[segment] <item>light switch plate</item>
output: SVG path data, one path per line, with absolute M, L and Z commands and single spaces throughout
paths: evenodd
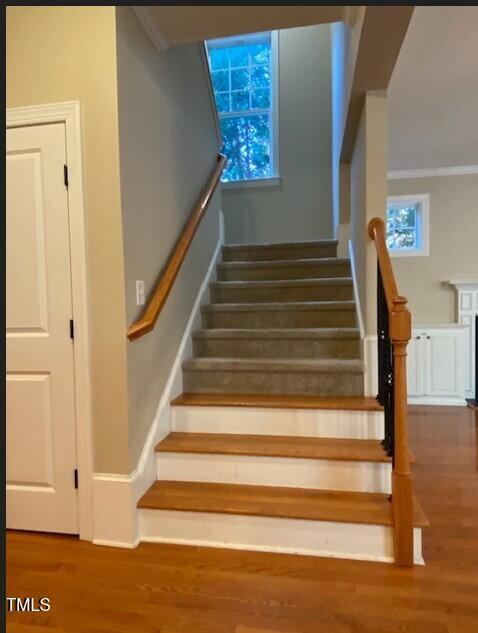
M 144 305 L 145 303 L 145 292 L 144 281 L 142 280 L 136 280 L 136 302 L 138 306 Z

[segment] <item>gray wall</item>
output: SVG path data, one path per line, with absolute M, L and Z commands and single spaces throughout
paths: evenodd
M 465 175 L 388 180 L 388 195 L 400 195 L 426 193 L 430 194 L 430 252 L 429 256 L 413 257 L 397 257 L 392 260 L 400 292 L 408 298 L 414 323 L 448 323 L 456 321 L 456 299 L 454 290 L 442 282 L 453 279 L 478 280 L 478 174 Z
M 350 169 L 350 237 L 353 247 L 361 312 L 363 319 L 365 334 L 376 334 L 376 275 L 377 259 L 375 245 L 368 235 L 368 224 L 373 217 L 385 217 L 387 190 L 386 161 L 387 153 L 387 97 L 382 91 L 367 92 L 355 143 Z
M 296 241 L 333 237 L 332 186 L 331 169 L 332 165 L 331 68 L 330 25 L 320 25 L 279 31 L 279 71 L 280 167 L 281 185 L 273 187 L 232 189 L 223 191 L 223 208 L 225 216 L 226 242 L 231 243 L 250 243 Z
M 115 10 L 111 6 L 8 6 L 7 11 L 7 107 L 16 107 L 78 100 L 81 105 L 83 175 L 89 321 L 89 345 L 91 361 L 92 413 L 95 471 L 125 473 L 128 468 L 128 436 L 126 370 L 126 353 L 120 182 L 119 163 L 117 102 Z
M 135 280 L 144 279 L 147 294 L 151 292 L 159 273 L 164 266 L 197 198 L 216 164 L 219 146 L 209 99 L 207 75 L 201 61 L 198 44 L 178 45 L 160 54 L 156 51 L 130 7 L 117 7 L 117 56 L 118 100 L 126 307 L 126 320 L 129 325 L 141 314 L 135 299 Z M 132 470 L 136 465 L 170 371 L 195 299 L 218 241 L 220 196 L 219 192 L 208 209 L 156 326 L 152 332 L 133 342 L 128 342 L 127 355 L 129 420 L 129 465 Z

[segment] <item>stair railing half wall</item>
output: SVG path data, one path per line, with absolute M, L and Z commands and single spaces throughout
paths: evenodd
M 209 204 L 215 192 L 227 160 L 224 155 L 219 154 L 217 162 L 204 188 L 191 212 L 182 232 L 173 248 L 166 265 L 139 319 L 130 326 L 126 336 L 132 341 L 153 330 L 162 309 L 167 299 L 201 221 L 205 215 Z
M 368 226 L 368 232 L 376 247 L 378 268 L 377 291 L 378 379 L 378 400 L 384 406 L 385 422 L 385 437 L 383 443 L 387 454 L 392 457 L 392 504 L 394 531 L 394 557 L 397 564 L 404 566 L 413 566 L 414 557 L 413 546 L 413 495 L 409 451 L 406 365 L 406 349 L 411 336 L 411 314 L 407 307 L 407 298 L 399 296 L 389 253 L 386 244 L 386 230 L 384 220 L 376 217 L 371 220 Z

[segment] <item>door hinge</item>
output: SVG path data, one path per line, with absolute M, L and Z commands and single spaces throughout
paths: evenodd
M 69 323 L 70 333 L 70 338 L 73 339 L 74 339 L 74 323 L 73 319 L 70 319 Z
M 75 489 L 78 489 L 79 486 L 78 481 L 78 469 L 75 469 L 74 472 L 74 485 Z
M 66 188 L 68 188 L 69 181 L 68 178 L 68 167 L 65 163 L 64 168 L 64 183 Z

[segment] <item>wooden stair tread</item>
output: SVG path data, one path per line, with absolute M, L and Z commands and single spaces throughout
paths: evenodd
M 383 411 L 383 407 L 373 397 L 351 396 L 343 396 L 331 397 L 327 396 L 289 395 L 223 394 L 205 394 L 183 393 L 170 403 L 174 406 L 218 406 L 272 408 L 311 409 L 352 410 Z
M 166 481 L 156 481 L 140 500 L 137 506 L 142 509 L 167 510 L 276 517 L 283 518 L 391 526 L 393 521 L 392 514 L 392 507 L 387 495 L 378 493 L 347 492 L 323 490 L 230 484 Z M 428 524 L 417 503 L 414 520 L 416 526 L 421 527 Z
M 297 437 L 274 435 L 219 434 L 213 433 L 190 433 L 172 432 L 156 446 L 156 452 L 193 453 L 245 455 L 337 460 L 352 461 L 390 462 L 379 440 L 373 440 L 330 438 Z

